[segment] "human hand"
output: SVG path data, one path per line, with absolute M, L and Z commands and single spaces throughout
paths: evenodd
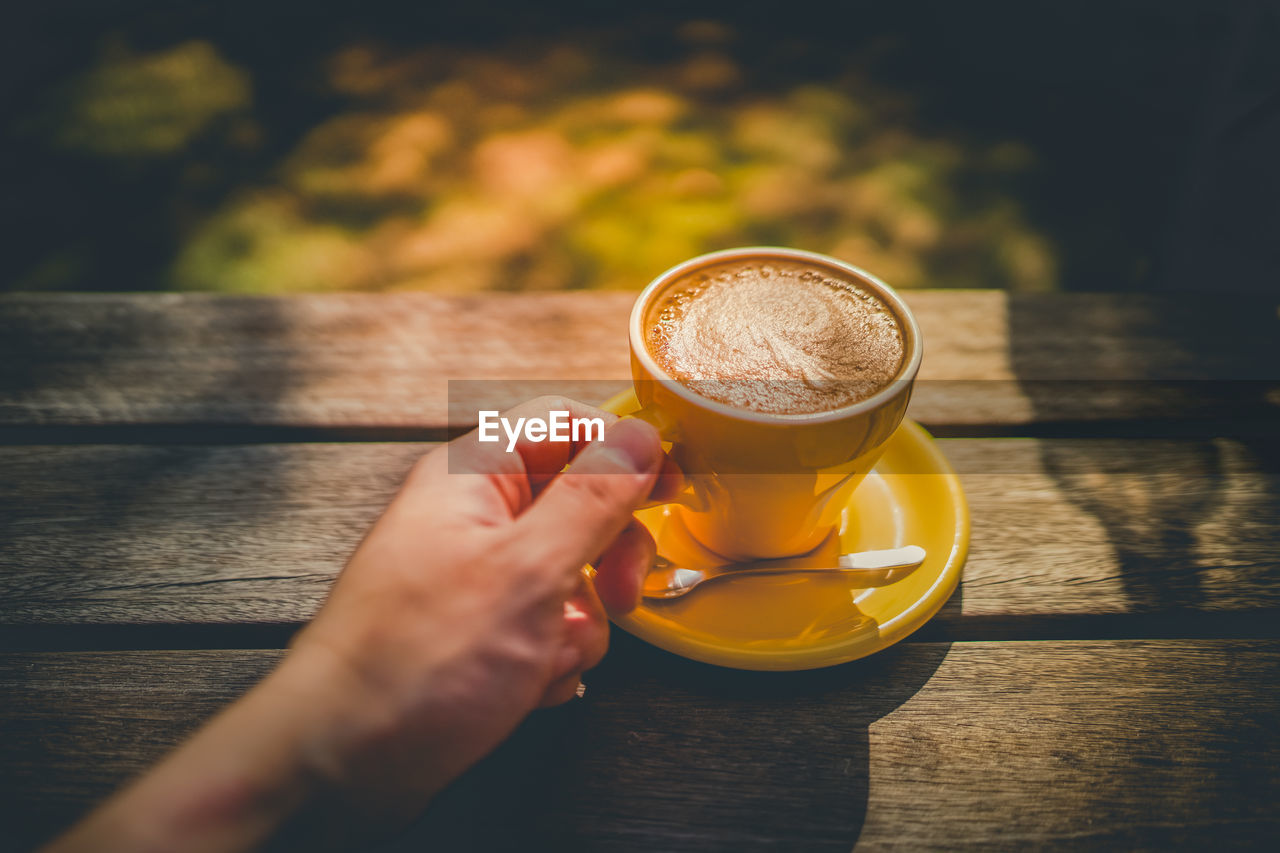
M 570 699 L 582 672 L 599 662 L 607 645 L 606 611 L 624 613 L 638 603 L 640 583 L 654 556 L 654 542 L 630 513 L 648 498 L 668 499 L 680 488 L 679 472 L 662 453 L 657 433 L 642 421 L 624 420 L 571 401 L 545 397 L 515 408 L 508 416 L 545 416 L 554 408 L 578 417 L 601 417 L 608 425 L 603 443 L 519 442 L 510 454 L 502 444 L 480 444 L 474 432 L 424 456 L 352 557 L 320 612 L 276 670 L 138 781 L 114 796 L 51 845 L 50 851 L 169 849 L 220 851 L 255 849 L 273 838 L 309 848 L 334 846 L 362 823 L 384 830 L 417 814 L 435 793 L 505 738 L 533 708 Z M 581 572 L 589 561 L 598 568 L 593 585 Z
M 655 491 L 666 494 L 678 487 L 678 473 L 666 467 L 656 431 L 638 420 L 623 420 L 571 401 L 543 398 L 518 407 L 506 416 L 547 416 L 549 409 L 569 410 L 572 417 L 602 417 L 608 424 L 604 441 L 586 445 L 522 440 L 511 454 L 501 444 L 481 444 L 472 433 L 424 457 L 349 562 L 314 622 L 300 634 L 284 667 L 333 685 L 331 720 L 317 730 L 310 752 L 320 773 L 365 813 L 408 819 L 422 808 L 432 795 L 504 739 L 532 709 L 572 698 L 582 672 L 598 663 L 608 646 L 606 613 L 626 613 L 637 604 L 641 579 L 654 558 L 654 541 L 630 514 Z M 594 585 L 580 571 L 589 561 L 597 566 Z

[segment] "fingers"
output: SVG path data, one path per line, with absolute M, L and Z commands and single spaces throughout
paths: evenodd
M 451 475 L 448 479 L 459 511 L 476 518 L 491 516 L 509 520 L 524 510 L 545 484 L 559 472 L 584 447 L 618 419 L 615 415 L 567 398 L 547 396 L 527 401 L 501 414 L 502 422 L 485 430 L 486 441 L 482 441 L 481 429 L 474 430 L 446 445 L 440 467 Z M 523 426 L 533 419 L 551 423 L 553 413 L 568 421 L 568 441 L 552 441 L 545 434 L 540 441 L 531 440 Z M 572 423 L 583 421 L 575 435 Z M 412 479 L 405 489 L 412 489 Z
M 594 585 L 600 599 L 607 611 L 613 615 L 622 615 L 634 609 L 639 603 L 641 583 L 656 557 L 656 545 L 653 538 L 645 527 L 633 519 L 601 556 L 598 562 Z
M 543 396 L 523 403 L 501 414 L 507 425 L 499 429 L 489 428 L 485 434 L 492 441 L 481 441 L 480 429 L 474 430 L 425 457 L 406 483 L 402 493 L 411 498 L 416 493 L 434 490 L 429 485 L 447 471 L 455 498 L 466 504 L 469 497 L 485 499 L 469 514 L 478 516 L 493 515 L 495 508 L 505 519 L 519 515 L 542 490 L 584 449 L 599 441 L 600 433 L 610 431 L 619 418 L 613 414 L 565 397 Z M 522 428 L 513 440 L 508 430 L 532 419 L 550 421 L 553 412 L 570 422 L 567 441 L 532 440 Z M 661 469 L 650 496 L 650 504 L 663 503 L 673 498 L 684 486 L 683 475 L 673 459 L 664 455 Z M 496 508 L 492 501 L 495 496 L 502 500 Z M 574 421 L 580 422 L 580 429 L 572 426 Z
M 561 703 L 575 696 L 581 673 L 596 666 L 603 658 L 608 648 L 608 624 L 603 607 L 590 581 L 582 576 L 577 591 L 564 605 L 564 628 L 563 639 L 552 673 L 552 680 L 539 704 L 543 707 Z
M 558 662 L 561 667 L 555 675 L 579 673 L 597 665 L 607 652 L 608 644 L 608 624 L 604 608 L 591 581 L 580 575 L 580 583 L 574 594 L 564 605 L 564 637 L 565 645 L 572 648 L 575 653 Z
M 598 560 L 594 583 L 583 579 L 574 595 L 565 605 L 565 635 L 553 671 L 552 681 L 541 701 L 542 707 L 563 703 L 575 696 L 581 673 L 596 666 L 608 649 L 608 626 L 605 610 L 612 614 L 626 614 L 638 604 L 640 585 L 656 554 L 656 547 L 652 537 L 644 526 L 633 519 Z
M 628 419 L 617 422 L 606 432 L 604 441 L 593 443 L 579 453 L 567 471 L 554 479 L 537 499 L 515 521 L 515 541 L 520 543 L 527 558 L 560 574 L 570 591 L 581 566 L 596 559 L 629 524 L 633 510 L 643 502 L 652 489 L 663 457 L 657 432 L 650 426 L 638 420 Z
M 581 450 L 591 444 L 618 419 L 616 415 L 564 397 L 544 396 L 520 404 L 500 414 L 505 426 L 490 419 L 482 441 L 481 428 L 466 434 L 451 444 L 450 472 L 458 473 L 505 474 L 517 472 L 526 473 L 535 487 L 554 476 Z M 553 413 L 568 413 L 560 417 L 567 423 L 563 430 L 569 441 L 552 441 L 544 434 L 535 442 L 523 428 L 533 418 L 550 423 Z M 571 424 L 574 420 L 582 421 L 576 434 Z M 509 430 L 516 432 L 514 438 Z

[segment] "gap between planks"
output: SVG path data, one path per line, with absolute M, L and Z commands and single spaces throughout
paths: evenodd
M 0 446 L 85 445 L 171 445 L 192 444 L 225 445 L 306 443 L 415 443 L 448 441 L 466 432 L 470 426 L 351 425 L 347 426 L 270 424 L 126 423 L 70 424 L 65 423 L 0 425 Z M 1280 433 L 1280 411 L 1275 416 L 1260 414 L 1253 416 L 1172 418 L 1137 418 L 1019 422 L 954 423 L 930 421 L 920 422 L 935 438 L 1015 438 L 1110 439 L 1147 438 L 1160 440 L 1265 439 Z
M 627 642 L 587 679 L 586 699 L 536 714 L 503 746 L 445 793 L 401 841 L 421 847 L 515 849 L 521 847 L 698 850 L 727 848 L 836 849 L 891 847 L 1001 849 L 1101 841 L 1132 850 L 1263 841 L 1280 828 L 1276 810 L 1280 642 L 1221 640 L 1192 642 L 907 643 L 853 664 L 805 673 L 740 673 L 647 654 Z M 265 674 L 280 657 L 276 650 L 12 655 L 0 658 L 0 689 L 13 700 L 0 709 L 0 757 L 10 772 L 0 785 L 10 835 L 32 844 L 64 826 L 93 801 L 142 768 Z
M 12 646 L 44 643 L 58 630 L 113 644 L 283 645 L 289 628 L 276 628 L 270 644 L 251 639 L 263 626 L 300 624 L 312 616 L 348 555 L 427 444 L 0 448 L 0 623 Z M 978 439 L 943 442 L 968 494 L 973 518 L 973 538 L 963 586 L 931 625 L 949 638 L 1014 637 L 1266 635 L 1280 603 L 1280 576 L 1274 544 L 1280 527 L 1280 477 L 1265 472 L 1276 459 L 1275 444 Z M 143 639 L 160 630 L 171 631 L 169 640 Z

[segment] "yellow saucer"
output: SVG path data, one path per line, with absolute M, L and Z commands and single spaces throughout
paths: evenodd
M 748 670 L 802 670 L 840 664 L 875 653 L 904 638 L 927 622 L 942 606 L 958 585 L 969 542 L 968 508 L 960 482 L 937 443 L 916 423 L 906 419 L 890 440 L 882 457 L 849 501 L 838 535 L 824 546 L 831 554 L 916 544 L 929 554 L 921 568 L 888 587 L 860 588 L 844 577 L 799 574 L 726 578 L 677 600 L 645 601 L 632 613 L 614 620 L 619 627 L 660 648 L 697 661 Z M 659 553 L 685 566 L 719 561 L 691 538 L 669 504 L 635 513 L 656 539 Z M 603 408 L 623 416 L 639 408 L 633 392 L 627 391 L 609 400 Z

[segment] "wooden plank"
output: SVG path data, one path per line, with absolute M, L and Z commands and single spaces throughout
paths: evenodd
M 475 405 L 459 405 L 450 416 L 446 386 L 449 379 L 484 380 L 483 403 L 502 406 L 550 389 L 597 402 L 630 383 L 625 326 L 634 293 L 582 293 L 461 295 L 411 294 L 260 298 L 199 295 L 10 295 L 0 298 L 0 426 L 63 425 L 235 425 L 442 430 L 450 422 L 474 420 Z M 1280 323 L 1273 298 L 1236 296 L 1230 301 L 1113 295 L 1013 295 L 997 292 L 922 292 L 905 293 L 920 321 L 928 348 L 911 414 L 928 425 L 952 430 L 1043 422 L 1183 418 L 1276 419 L 1275 380 L 1280 379 Z
M 225 446 L 83 446 L 0 449 L 0 562 L 5 568 L 0 584 L 11 597 L 1 605 L 6 623 L 211 623 L 305 621 L 319 605 L 331 582 L 426 445 L 399 444 Z
M 1280 538 L 1280 446 L 1272 442 L 1031 439 L 943 440 L 943 448 L 960 472 L 972 514 L 972 553 L 965 571 L 961 612 L 964 617 L 1028 617 L 1098 614 L 1169 614 L 1259 610 L 1280 608 L 1280 558 L 1274 546 Z
M 315 612 L 333 578 L 426 444 L 300 444 L 225 446 L 76 446 L 0 448 L 0 626 L 213 624 L 303 622 Z M 951 637 L 973 636 L 975 620 L 1021 619 L 1019 630 L 1043 629 L 1045 617 L 1132 614 L 1184 615 L 1280 609 L 1280 560 L 1274 547 L 1280 532 L 1280 461 L 1275 444 L 1219 440 L 1210 442 L 1110 440 L 963 439 L 941 442 L 962 475 L 973 518 L 972 546 L 962 591 L 935 623 Z M 1177 637 L 1206 634 L 1192 623 Z
M 682 662 L 632 642 L 620 642 L 602 667 L 590 675 L 585 699 L 535 717 L 497 753 L 449 790 L 397 846 L 402 848 L 654 850 L 782 849 L 795 850 L 978 848 L 1081 846 L 1133 849 L 1261 844 L 1280 831 L 1280 648 L 1276 641 L 1158 641 L 908 644 L 852 665 L 811 673 L 735 673 Z M 10 842 L 43 839 L 120 781 L 142 769 L 275 664 L 279 651 L 14 654 L 0 659 L 0 688 L 11 700 L 0 708 L 0 762 L 8 769 L 0 784 Z

